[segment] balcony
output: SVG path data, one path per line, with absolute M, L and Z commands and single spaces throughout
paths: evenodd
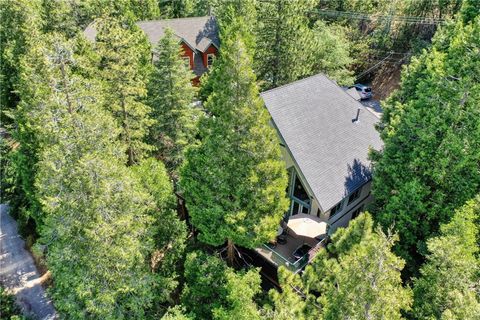
M 314 216 L 303 214 L 299 214 L 291 217 L 287 225 L 282 226 L 283 233 L 282 236 L 278 236 L 276 242 L 265 244 L 260 247 L 255 249 L 262 257 L 277 267 L 281 266 L 285 267 L 294 273 L 300 272 L 308 263 L 312 261 L 318 252 L 325 246 L 327 238 L 327 224 Z

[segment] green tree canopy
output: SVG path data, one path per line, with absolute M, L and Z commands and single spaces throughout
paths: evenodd
M 309 312 L 316 318 L 333 319 L 401 319 L 402 311 L 409 311 L 412 301 L 412 295 L 410 289 L 402 287 L 400 272 L 406 263 L 390 251 L 398 237 L 383 233 L 380 228 L 373 230 L 373 222 L 371 216 L 367 213 L 363 213 L 357 218 L 351 221 L 349 226 L 342 232 L 341 228 L 332 237 L 332 246 L 336 248 L 333 255 L 328 255 L 326 251 L 322 251 L 315 259 L 312 265 L 306 267 L 304 285 L 312 295 L 314 293 L 319 296 L 309 304 Z M 345 235 L 358 239 L 354 242 L 345 243 Z
M 246 272 L 242 271 L 237 272 L 227 266 L 220 258 L 198 251 L 188 254 L 185 264 L 185 279 L 186 283 L 181 296 L 182 303 L 189 313 L 188 314 L 196 319 L 215 319 L 219 320 L 236 319 L 260 319 L 259 313 L 256 305 L 253 299 L 261 291 L 260 284 L 260 276 L 257 269 L 253 269 Z
M 255 54 L 256 71 L 260 80 L 264 82 L 262 86 L 268 89 L 292 82 L 312 73 L 313 36 L 311 31 L 308 26 L 308 22 L 306 11 L 311 10 L 315 3 L 311 0 L 286 1 L 282 0 L 273 0 L 271 1 L 260 1 L 258 4 L 258 13 L 257 44 Z
M 480 70 L 480 57 L 477 53 L 480 47 L 480 17 L 466 25 L 461 21 L 444 28 L 436 35 L 432 48 L 413 60 L 411 64 L 403 73 L 401 87 L 385 104 L 380 130 L 385 145 L 382 154 L 374 154 L 375 168 L 373 191 L 376 201 L 374 210 L 376 219 L 386 228 L 393 226 L 400 236 L 400 240 L 397 244 L 397 252 L 406 259 L 411 273 L 415 273 L 426 252 L 425 240 L 437 232 L 440 224 L 448 221 L 452 216 L 454 209 L 480 192 L 480 92 L 478 77 Z
M 187 162 L 181 173 L 181 185 L 192 220 L 192 224 L 200 231 L 199 239 L 211 245 L 220 245 L 228 241 L 230 251 L 234 244 L 252 248 L 273 238 L 279 223 L 288 206 L 285 192 L 287 184 L 285 165 L 281 159 L 279 142 L 274 130 L 269 124 L 269 116 L 260 98 L 251 67 L 251 59 L 240 37 L 236 34 L 232 34 L 222 42 L 222 54 L 216 66 L 215 78 L 213 84 L 213 91 L 204 107 L 210 115 L 201 121 L 200 126 L 201 144 L 187 152 Z M 229 252 L 229 257 L 233 257 L 233 252 Z
M 145 259 L 150 250 L 148 209 L 154 204 L 151 199 L 124 165 L 125 159 L 124 146 L 117 140 L 119 131 L 109 113 L 102 108 L 103 99 L 98 84 L 75 74 L 72 70 L 75 66 L 75 56 L 71 45 L 61 40 L 59 35 L 38 39 L 38 45 L 25 61 L 31 63 L 37 71 L 29 74 L 31 90 L 43 93 L 33 96 L 30 115 L 43 130 L 39 140 L 43 145 L 39 152 L 38 172 L 36 176 L 36 193 L 45 214 L 41 230 L 41 242 L 47 246 L 47 263 L 55 284 L 51 291 L 57 310 L 70 319 L 116 319 L 141 317 L 152 300 L 153 274 L 149 271 Z
M 291 272 L 282 266 L 278 270 L 278 276 L 281 287 L 281 293 L 275 289 L 271 289 L 269 293 L 271 305 L 267 304 L 264 308 L 265 318 L 275 320 L 291 320 L 289 319 L 303 320 L 307 319 L 307 315 L 306 311 L 307 307 L 307 303 L 301 293 L 300 289 L 303 285 L 300 276 Z
M 137 178 L 142 183 L 143 187 L 152 197 L 156 204 L 149 211 L 149 216 L 153 218 L 150 227 L 152 234 L 154 249 L 150 258 L 150 265 L 152 270 L 158 275 L 157 280 L 157 285 L 158 291 L 156 295 L 156 302 L 162 302 L 169 301 L 171 293 L 178 287 L 178 264 L 182 261 L 186 244 L 187 230 L 185 222 L 179 220 L 175 207 L 175 199 L 172 182 L 169 177 L 163 163 L 153 158 L 147 158 L 131 168 Z
M 155 68 L 151 75 L 148 87 L 148 103 L 153 111 L 152 116 L 157 122 L 151 127 L 150 140 L 153 145 L 157 147 L 158 152 L 157 157 L 164 161 L 170 174 L 174 179 L 178 178 L 177 170 L 184 160 L 184 150 L 195 142 L 197 131 L 197 123 L 202 114 L 201 110 L 193 105 L 196 91 L 191 82 L 194 76 L 182 57 L 183 50 L 180 45 L 178 39 L 171 29 L 167 29 L 164 36 L 159 42 L 155 52 L 156 60 L 154 64 Z
M 320 20 L 315 23 L 313 30 L 313 39 L 315 43 L 313 70 L 314 73 L 321 72 L 326 74 L 331 78 L 335 80 L 340 84 L 345 85 L 351 85 L 354 81 L 353 73 L 349 68 L 354 62 L 350 54 L 352 43 L 346 35 L 347 29 L 338 25 L 328 25 L 324 22 Z
M 31 46 L 31 42 L 37 33 L 41 30 L 42 24 L 40 13 L 41 4 L 39 0 L 13 0 L 0 2 L 0 32 L 1 45 L 0 52 L 0 105 L 1 109 L 0 117 L 0 121 L 4 127 L 12 124 L 14 110 L 19 100 L 19 93 L 15 91 L 18 90 L 20 73 L 20 58 L 27 52 Z
M 100 58 L 99 64 L 100 76 L 106 83 L 106 108 L 111 111 L 118 124 L 122 129 L 121 138 L 127 146 L 128 164 L 132 165 L 140 160 L 153 148 L 145 142 L 149 127 L 155 122 L 150 118 L 151 108 L 144 103 L 147 93 L 146 83 L 148 78 L 151 58 L 150 46 L 144 34 L 137 26 L 126 23 L 118 19 L 110 17 L 104 17 L 96 21 L 97 33 L 95 46 Z
M 441 226 L 440 236 L 427 240 L 427 245 L 429 252 L 426 263 L 422 267 L 420 271 L 421 276 L 415 280 L 414 291 L 415 302 L 413 312 L 416 319 L 475 319 L 480 318 L 480 300 L 478 294 L 480 287 L 480 263 L 478 259 L 479 244 L 480 197 L 477 197 L 458 209 L 450 222 Z

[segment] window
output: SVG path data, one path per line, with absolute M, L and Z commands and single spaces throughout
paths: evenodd
M 215 58 L 215 54 L 207 54 L 207 67 L 211 67 L 213 64 Z
M 297 174 L 295 174 L 295 179 L 293 187 L 293 196 L 298 199 L 302 201 L 309 202 L 310 198 L 307 192 L 303 186 Z
M 190 57 L 186 56 L 184 56 L 183 59 L 185 63 L 185 64 L 190 70 Z
M 343 203 L 341 200 L 339 203 L 330 210 L 330 217 L 332 217 L 337 213 L 341 211 L 343 204 Z
M 348 205 L 349 205 L 353 202 L 359 198 L 361 192 L 361 188 L 358 189 L 349 196 L 348 201 Z
M 362 204 L 361 206 L 352 212 L 352 216 L 351 219 L 355 219 L 363 210 L 363 206 L 364 207 Z

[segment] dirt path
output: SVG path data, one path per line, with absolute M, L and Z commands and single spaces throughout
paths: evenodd
M 21 307 L 25 314 L 29 316 L 33 319 L 57 319 L 56 313 L 51 302 L 47 297 L 44 289 L 41 284 L 41 278 L 39 273 L 30 254 L 24 247 L 25 243 L 19 235 L 17 231 L 17 223 L 8 213 L 8 206 L 0 203 L 0 282 L 7 290 L 15 294 L 17 302 Z

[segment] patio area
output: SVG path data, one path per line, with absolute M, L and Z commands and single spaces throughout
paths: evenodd
M 327 238 L 326 223 L 321 221 L 314 221 L 315 217 L 310 218 L 306 215 L 298 215 L 289 221 L 288 225 L 282 226 L 283 233 L 277 237 L 276 241 L 264 245 L 255 249 L 258 253 L 268 261 L 278 267 L 283 266 L 295 273 L 300 271 L 314 258 L 318 251 L 324 247 Z

